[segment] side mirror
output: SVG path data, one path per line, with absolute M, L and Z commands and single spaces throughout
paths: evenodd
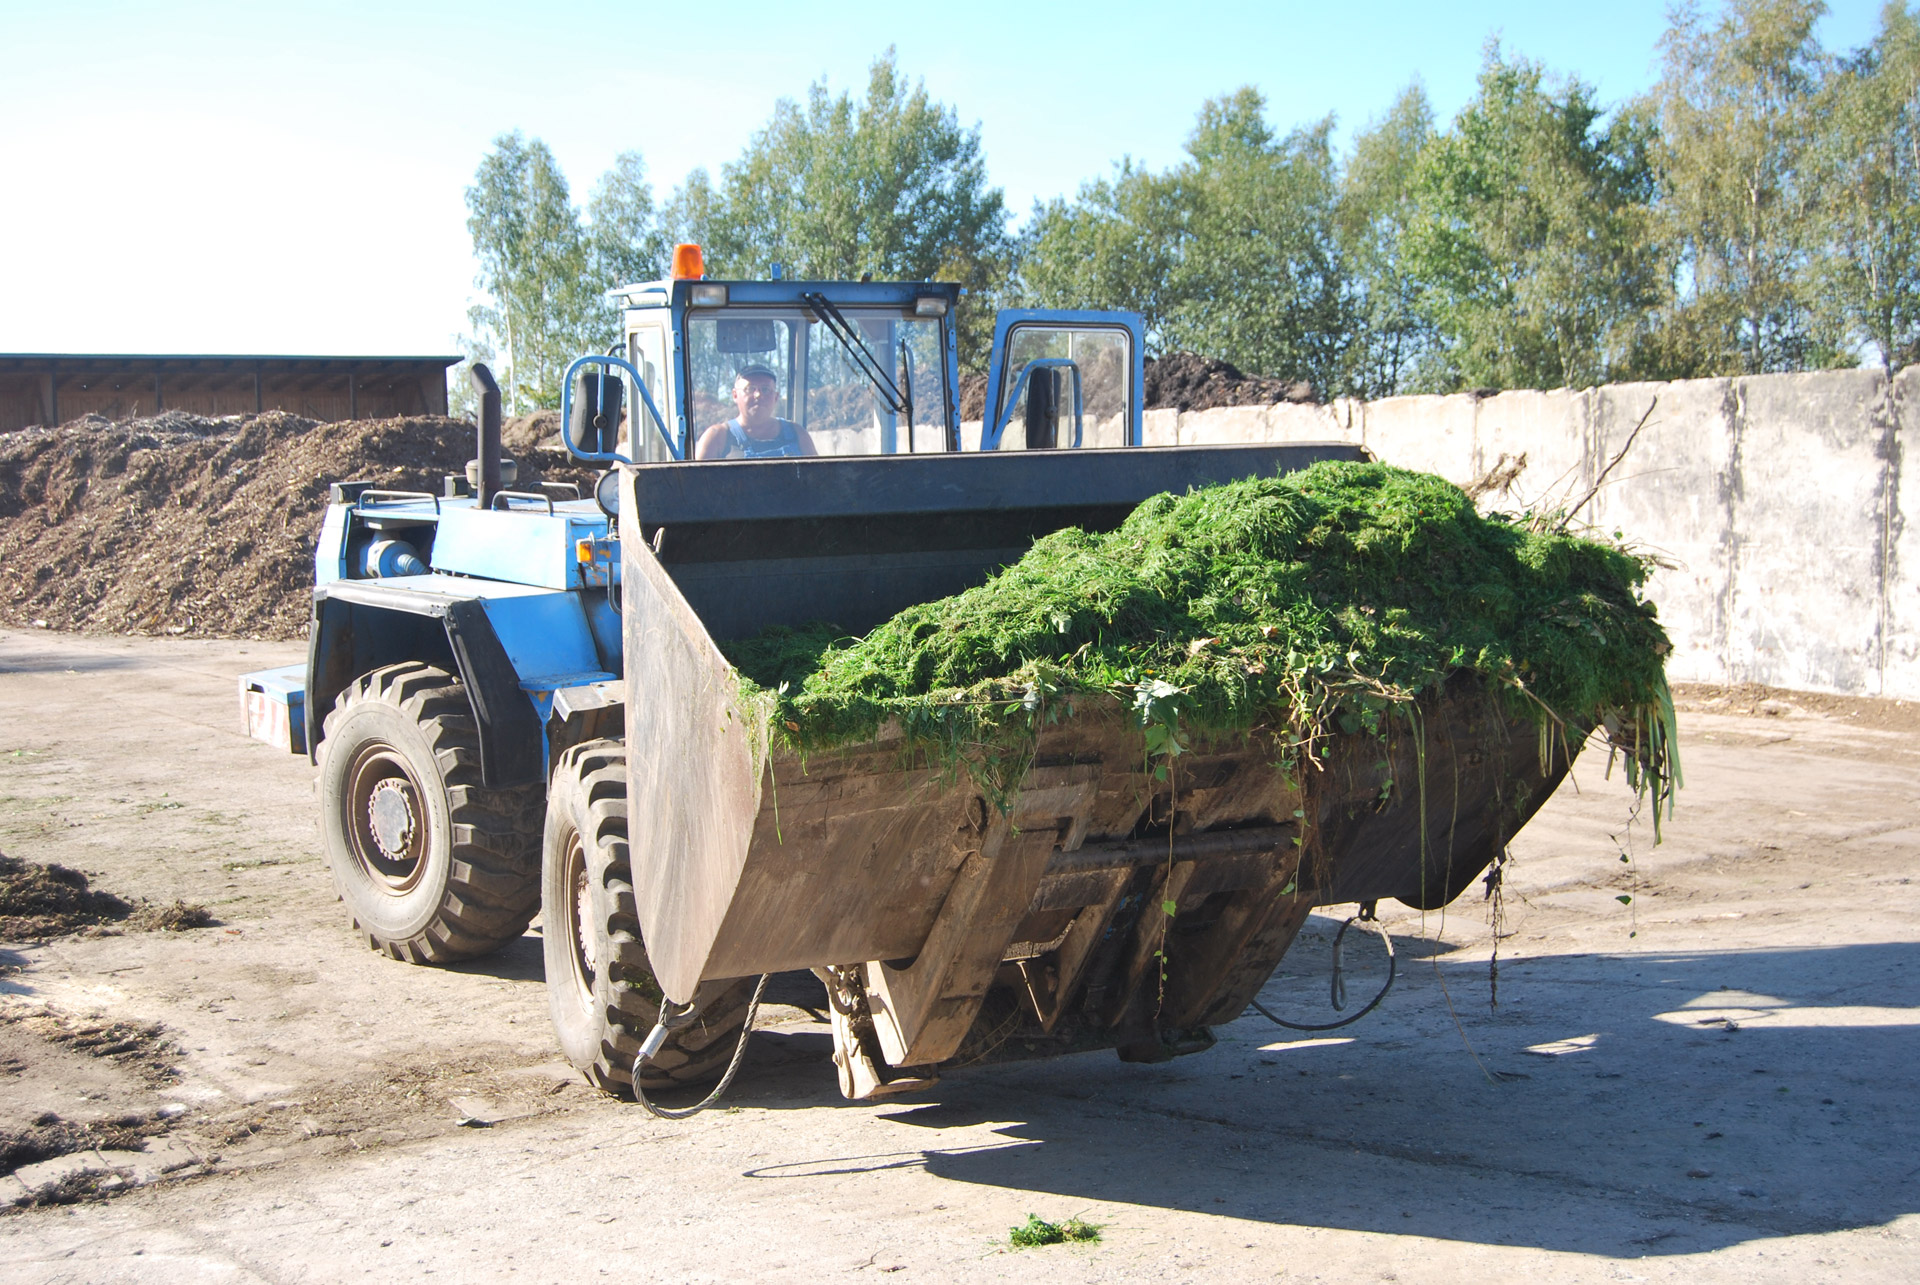
M 1025 445 L 1027 449 L 1055 449 L 1058 443 L 1059 393 L 1061 371 L 1057 369 L 1037 369 L 1030 374 L 1024 411 Z
M 570 407 L 569 438 L 603 454 L 612 454 L 617 448 L 624 401 L 624 384 L 616 372 L 604 369 L 579 371 Z

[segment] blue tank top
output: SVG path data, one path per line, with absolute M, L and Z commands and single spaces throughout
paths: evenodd
M 756 459 L 803 456 L 795 423 L 777 417 L 775 421 L 781 432 L 772 440 L 758 440 L 746 434 L 739 418 L 727 421 L 730 443 L 730 454 L 743 458 Z

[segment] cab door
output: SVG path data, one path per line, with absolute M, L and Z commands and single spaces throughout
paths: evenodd
M 1144 338 L 1142 318 L 1137 312 L 1019 309 L 998 312 L 988 368 L 984 416 L 978 429 L 965 434 L 980 450 L 1136 447 L 1142 442 Z

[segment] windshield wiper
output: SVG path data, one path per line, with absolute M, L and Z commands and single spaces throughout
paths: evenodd
M 836 339 L 866 376 L 890 411 L 898 415 L 904 414 L 911 434 L 913 415 L 910 374 L 907 388 L 904 392 L 879 363 L 855 328 L 831 301 L 819 292 L 804 292 L 800 297 L 821 323 Z

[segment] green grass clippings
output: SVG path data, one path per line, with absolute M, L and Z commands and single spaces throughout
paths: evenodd
M 1323 462 L 1304 471 L 1149 498 L 1111 533 L 1066 529 L 1038 539 L 1023 559 L 972 590 L 906 609 L 858 639 L 827 626 L 773 630 L 725 647 L 744 679 L 762 689 L 774 741 L 804 752 L 861 742 L 896 718 L 911 742 L 976 769 L 1017 755 L 1041 722 L 1071 715 L 1075 695 L 1104 692 L 1134 710 L 1151 754 L 1178 755 L 1186 734 L 1275 727 L 1307 745 L 1331 731 L 1376 731 L 1416 696 L 1461 670 L 1480 675 L 1543 728 L 1574 738 L 1603 723 L 1630 731 L 1640 770 L 1671 806 L 1672 717 L 1663 664 L 1671 646 L 1642 590 L 1650 563 L 1629 551 L 1521 517 L 1480 514 L 1463 490 L 1440 478 L 1378 464 Z
M 1070 1218 L 1059 1224 L 1050 1223 L 1030 1213 L 1025 1223 L 1010 1229 L 1009 1242 L 1014 1248 L 1027 1248 L 1071 1242 L 1098 1242 L 1101 1238 L 1100 1226 L 1087 1223 L 1077 1218 Z

